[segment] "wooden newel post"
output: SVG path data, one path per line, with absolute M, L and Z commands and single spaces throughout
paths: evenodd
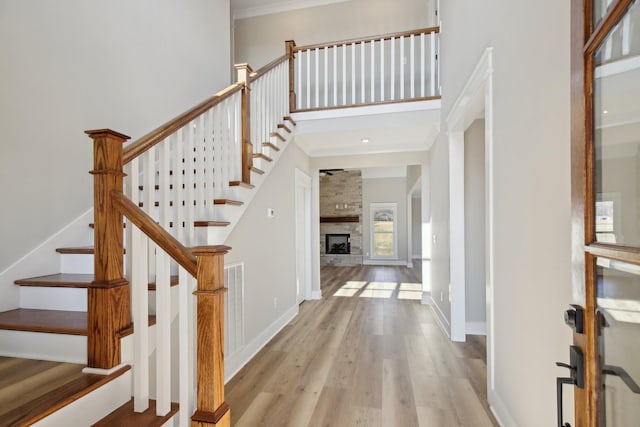
M 291 40 L 285 41 L 286 51 L 289 57 L 289 110 L 290 112 L 294 111 L 296 106 L 295 83 L 295 53 L 294 49 L 296 45 L 295 41 Z
M 206 246 L 193 248 L 192 252 L 197 258 L 197 289 L 194 293 L 197 298 L 197 406 L 196 411 L 192 418 L 192 427 L 230 427 L 230 410 L 224 399 L 224 297 L 226 290 L 224 286 L 224 255 L 231 249 L 226 246 Z
M 251 184 L 251 170 L 253 166 L 253 147 L 251 139 L 250 87 L 251 79 L 250 75 L 252 71 L 251 67 L 246 64 L 236 64 L 235 67 L 237 71 L 237 81 L 245 84 L 242 93 L 242 177 L 242 183 Z
M 129 282 L 124 278 L 123 241 L 123 216 L 112 204 L 111 191 L 123 191 L 123 144 L 130 137 L 108 129 L 85 131 L 93 139 L 94 149 L 94 169 L 90 172 L 94 178 L 94 280 L 88 290 L 88 364 L 89 368 L 109 369 L 120 364 L 120 331 L 131 325 L 130 298 Z

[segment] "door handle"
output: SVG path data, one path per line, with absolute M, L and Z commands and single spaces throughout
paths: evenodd
M 564 322 L 568 325 L 573 329 L 575 333 L 582 334 L 584 333 L 584 310 L 581 306 L 574 304 L 571 305 L 572 308 L 565 311 L 564 316 Z
M 568 368 L 570 371 L 570 377 L 560 377 L 556 378 L 557 398 L 557 427 L 571 427 L 571 424 L 563 422 L 563 385 L 567 384 L 576 386 L 580 388 L 584 388 L 584 359 L 582 351 L 577 346 L 570 346 L 570 364 L 556 362 L 556 366 Z

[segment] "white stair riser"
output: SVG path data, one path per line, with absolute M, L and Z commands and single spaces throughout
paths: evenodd
M 5 356 L 57 361 L 73 363 L 86 363 L 87 359 L 87 338 L 83 336 L 56 334 L 48 333 L 0 330 L 0 355 Z
M 20 307 L 30 309 L 77 311 L 87 311 L 87 290 L 84 288 L 40 287 L 22 286 L 20 290 Z
M 132 371 L 131 369 L 113 380 L 55 412 L 33 425 L 39 427 L 80 426 L 90 426 L 103 418 L 110 413 L 130 400 L 131 393 Z

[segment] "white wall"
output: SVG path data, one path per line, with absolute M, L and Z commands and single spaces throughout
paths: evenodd
M 287 145 L 276 166 L 262 185 L 244 214 L 225 243 L 233 248 L 225 257 L 225 263 L 245 262 L 245 313 L 248 313 L 245 320 L 245 337 L 247 342 L 254 340 L 289 311 L 297 309 L 296 294 L 295 209 L 295 167 L 308 174 L 310 166 L 309 158 L 292 142 Z M 267 218 L 267 208 L 274 209 L 276 215 L 272 218 Z M 274 298 L 278 300 L 274 307 Z
M 570 229 L 570 142 L 569 3 L 546 0 L 535 2 L 515 2 L 508 0 L 440 2 L 444 30 L 441 35 L 442 117 L 446 119 L 451 108 L 486 47 L 493 46 L 493 202 L 494 225 L 493 236 L 494 338 L 494 377 L 490 378 L 489 401 L 506 425 L 531 426 L 552 425 L 555 421 L 555 377 L 565 373 L 554 366 L 554 362 L 566 360 L 571 337 L 570 330 L 563 324 L 562 313 L 571 300 Z M 433 247 L 433 288 L 444 291 L 448 286 L 448 153 L 445 120 L 442 133 L 432 150 L 431 169 L 433 227 L 438 241 Z M 437 290 L 433 298 L 440 305 Z
M 5 0 L 0 3 L 0 109 L 2 142 L 0 150 L 0 198 L 4 201 L 0 213 L 0 235 L 5 243 L 0 250 L 0 272 L 92 206 L 92 179 L 88 172 L 92 166 L 92 145 L 84 130 L 108 127 L 137 138 L 228 85 L 229 81 L 230 35 L 229 0 L 190 0 L 183 2 L 164 0 L 117 0 L 106 2 L 94 0 L 61 0 L 53 2 L 26 0 Z M 9 285 L 0 282 L 0 294 Z
M 422 233 L 421 229 L 422 219 L 422 198 L 411 198 L 412 220 L 412 224 L 409 232 L 412 234 L 412 253 L 408 255 L 412 256 L 421 257 L 422 255 Z
M 465 236 L 465 274 L 466 288 L 465 299 L 466 323 L 484 323 L 486 319 L 485 262 L 485 167 L 484 120 L 475 120 L 465 133 L 464 142 L 464 174 Z
M 244 19 L 235 20 L 235 62 L 249 62 L 255 70 L 285 53 L 285 40 L 295 40 L 298 46 L 402 31 L 428 27 L 429 2 L 424 0 L 352 0 L 344 2 Z
M 363 245 L 364 261 L 379 262 L 381 260 L 371 260 L 371 231 L 370 208 L 371 203 L 397 203 L 397 220 L 396 224 L 397 242 L 397 260 L 403 261 L 406 266 L 407 258 L 407 206 L 406 183 L 406 177 L 401 178 L 381 178 L 363 179 L 363 192 L 362 196 L 363 208 Z

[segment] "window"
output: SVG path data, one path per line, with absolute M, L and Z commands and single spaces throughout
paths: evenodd
M 397 203 L 370 203 L 371 255 L 371 259 L 397 259 Z

